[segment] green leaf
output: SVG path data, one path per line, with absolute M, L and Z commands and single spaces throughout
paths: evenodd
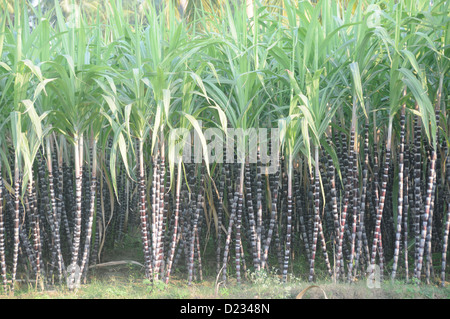
M 25 106 L 27 108 L 24 113 L 28 113 L 29 116 L 32 122 L 34 128 L 39 140 L 42 138 L 43 134 L 42 130 L 41 119 L 37 113 L 34 107 L 34 103 L 30 100 L 23 100 L 22 102 Z
M 207 146 L 206 139 L 198 122 L 192 115 L 185 113 L 182 114 L 186 117 L 193 127 L 198 135 L 200 140 L 203 152 L 203 160 L 205 161 L 205 165 L 209 176 L 210 174 L 209 161 L 208 150 Z

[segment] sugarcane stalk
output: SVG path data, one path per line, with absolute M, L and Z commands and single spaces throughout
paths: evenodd
M 368 127 L 369 123 L 367 118 L 365 127 L 364 150 L 364 160 L 362 176 L 362 187 L 360 207 L 359 225 L 358 232 L 358 245 L 356 253 L 355 262 L 355 276 L 358 269 L 360 260 L 363 255 L 363 248 L 367 253 L 369 252 L 366 232 L 365 225 L 366 199 L 368 179 L 369 153 L 369 136 Z M 369 259 L 367 256 L 367 262 Z
M 56 198 L 55 194 L 54 181 L 52 162 L 52 155 L 51 157 L 52 152 L 51 147 L 52 149 L 52 144 L 50 138 L 47 138 L 47 148 L 46 146 L 47 154 L 47 163 L 49 186 L 52 219 L 54 224 L 54 234 L 53 232 L 55 248 L 54 246 L 55 251 L 56 249 L 57 266 L 59 281 L 61 284 L 63 272 L 63 260 L 61 251 L 60 228 L 60 223 L 58 218 Z
M 243 196 L 244 182 L 245 164 L 243 163 L 239 166 L 241 166 L 240 173 L 239 182 L 237 190 L 237 205 L 236 220 L 235 227 L 236 231 L 236 235 L 235 239 L 236 245 L 235 251 L 236 255 L 236 275 L 237 283 L 240 284 L 241 282 L 241 236 L 242 219 L 243 205 Z
M 163 131 L 161 131 L 160 141 L 161 139 L 160 148 L 160 169 L 159 188 L 159 212 L 158 223 L 157 244 L 157 248 L 155 273 L 158 277 L 158 272 L 163 270 L 162 264 L 164 259 L 164 221 L 166 217 L 165 214 L 165 152 L 165 145 Z
M 257 196 L 256 201 L 257 214 L 256 215 L 256 260 L 257 258 L 256 267 L 257 271 L 261 270 L 262 248 L 262 241 L 263 213 L 263 203 L 262 188 L 263 188 L 262 184 L 261 169 L 262 171 L 261 163 L 261 159 L 260 148 L 258 144 L 257 153 L 256 181 Z
M 3 181 L 1 167 L 1 159 L 0 162 L 0 260 L 1 272 L 3 283 L 3 290 L 6 294 L 7 290 L 7 271 L 6 267 L 5 246 L 5 218 L 3 202 Z
M 271 214 L 269 227 L 265 243 L 264 250 L 261 263 L 261 269 L 265 269 L 267 262 L 269 249 L 273 235 L 274 229 L 276 227 L 277 213 L 278 207 L 277 209 L 278 196 L 279 180 L 280 164 L 278 160 L 276 172 L 273 177 L 273 184 L 271 209 Z
M 447 255 L 448 245 L 448 241 L 450 230 L 450 200 L 447 204 L 447 208 L 446 221 L 444 230 L 444 234 L 442 248 L 442 255 L 441 260 L 442 258 L 441 265 L 441 284 L 440 282 L 441 287 L 445 287 L 446 271 L 445 272 L 446 266 Z
M 414 219 L 415 241 L 415 250 L 414 257 L 415 263 L 414 272 L 414 276 L 417 277 L 418 271 L 419 250 L 420 242 L 420 223 L 422 207 L 421 176 L 421 168 L 422 164 L 421 153 L 421 131 L 420 120 L 417 115 L 415 119 L 414 134 Z M 418 109 L 418 105 L 416 102 L 416 110 Z
M 74 140 L 74 155 L 75 177 L 75 203 L 76 207 L 75 210 L 74 223 L 75 221 L 74 230 L 74 236 L 72 249 L 71 268 L 71 272 L 70 277 L 72 283 L 75 284 L 75 274 L 78 267 L 78 259 L 80 244 L 81 230 L 82 208 L 82 176 L 81 155 L 82 137 L 75 133 Z M 75 288 L 72 285 L 70 288 L 71 289 Z
M 292 223 L 293 201 L 292 196 L 293 192 L 292 189 L 293 167 L 293 159 L 292 155 L 288 155 L 288 168 L 287 177 L 288 181 L 287 190 L 287 196 L 286 227 L 285 250 L 283 268 L 282 281 L 285 282 L 287 281 L 287 274 L 289 262 L 291 251 L 291 243 L 292 239 L 291 235 L 292 231 Z
M 189 237 L 190 243 L 189 255 L 188 274 L 188 285 L 192 285 L 194 269 L 195 246 L 196 242 L 196 236 L 198 236 L 198 224 L 200 215 L 202 208 L 202 195 L 203 179 L 203 175 L 201 172 L 197 197 L 197 201 L 195 202 L 196 206 L 194 211 L 194 215 L 192 217 L 192 224 L 190 238 Z M 198 250 L 198 257 L 200 253 Z
M 221 173 L 219 187 L 217 215 L 218 215 L 217 220 L 217 235 L 216 258 L 216 271 L 218 275 L 221 268 L 221 255 L 222 235 L 223 231 L 222 230 L 223 225 L 224 203 L 224 198 L 226 178 L 225 163 L 221 164 Z
M 248 218 L 249 222 L 250 242 L 252 252 L 253 262 L 254 269 L 258 269 L 259 265 L 259 262 L 257 248 L 257 243 L 256 223 L 254 211 L 253 207 L 253 203 L 251 185 L 250 166 L 247 160 L 245 166 L 245 192 L 247 207 Z
M 19 240 L 20 242 L 19 233 L 19 220 L 20 210 L 19 206 L 20 200 L 20 180 L 19 165 L 17 155 L 15 157 L 14 182 L 14 201 L 13 222 L 14 232 L 13 236 L 14 241 L 13 254 L 13 266 L 11 276 L 11 291 L 14 292 L 17 271 L 19 250 Z
M 406 101 L 402 106 L 401 110 L 400 119 L 400 140 L 399 161 L 398 165 L 399 169 L 398 175 L 399 177 L 398 186 L 399 184 L 398 198 L 397 221 L 394 256 L 393 269 L 392 268 L 391 279 L 393 280 L 395 279 L 397 270 L 399 253 L 400 253 L 400 245 L 402 226 L 403 210 L 404 206 L 403 202 L 404 198 L 404 165 L 405 131 L 405 117 Z M 403 95 L 406 96 L 406 89 L 405 87 Z
M 311 252 L 310 265 L 309 282 L 313 282 L 315 275 L 315 258 L 317 243 L 318 233 L 319 229 L 320 215 L 320 194 L 319 171 L 319 150 L 317 144 L 315 147 L 315 167 L 314 190 L 314 226 L 312 244 Z
M 175 253 L 179 223 L 180 202 L 181 182 L 183 172 L 182 171 L 182 162 L 180 157 L 178 162 L 178 166 L 176 190 L 176 200 L 174 214 L 174 224 L 172 237 L 170 251 L 167 266 L 166 274 L 165 283 L 168 284 L 173 263 L 173 260 Z
M 37 209 L 37 203 L 35 194 L 34 187 L 33 171 L 31 171 L 31 175 L 27 189 L 30 205 L 30 209 L 32 216 L 32 227 L 33 241 L 33 245 L 36 261 L 36 284 L 40 286 L 41 289 L 43 289 L 43 284 L 41 276 L 41 265 L 42 259 L 40 227 L 40 222 L 39 215 Z M 1 183 L 1 179 L 0 182 L 0 193 L 2 188 Z M 0 206 L 2 201 L 0 197 Z
M 92 143 L 91 155 L 92 159 L 91 164 L 91 179 L 90 202 L 88 220 L 86 234 L 85 244 L 80 268 L 82 273 L 84 273 L 89 263 L 87 263 L 90 251 L 92 234 L 92 229 L 93 221 L 95 213 L 95 209 L 97 185 L 97 141 L 94 137 Z M 78 285 L 80 284 L 81 276 L 78 276 Z
M 380 194 L 379 203 L 377 209 L 375 228 L 373 242 L 372 246 L 371 261 L 370 260 L 371 268 L 371 273 L 373 273 L 375 269 L 375 265 L 376 253 L 382 249 L 378 250 L 379 247 L 382 247 L 381 240 L 381 222 L 384 208 L 388 179 L 390 162 L 391 142 L 392 124 L 392 120 L 389 121 L 388 134 L 386 148 L 385 159 L 382 180 L 381 190 Z M 380 255 L 380 261 L 382 258 L 381 253 Z
M 137 154 L 139 170 L 139 175 L 138 179 L 139 187 L 139 211 L 141 226 L 141 237 L 143 246 L 145 271 L 145 277 L 152 280 L 152 276 L 153 270 L 151 256 L 149 245 L 148 234 L 148 220 L 146 204 L 146 184 L 144 162 L 143 151 L 144 153 L 143 144 L 143 139 L 139 139 L 138 142 L 138 154 Z
M 403 236 L 404 258 L 405 276 L 406 282 L 409 282 L 409 272 L 408 249 L 408 217 L 410 197 L 409 185 L 409 148 L 407 142 L 405 146 L 404 171 L 405 171 L 404 178 L 404 203 L 403 226 L 403 230 L 404 234 Z
M 358 197 L 357 174 L 357 162 L 355 150 L 355 128 L 356 124 L 352 120 L 352 125 L 350 141 L 349 159 L 350 165 L 349 172 L 349 176 L 350 182 L 352 186 L 352 196 L 353 200 L 352 215 L 351 241 L 350 259 L 348 265 L 348 273 L 347 278 L 348 282 L 352 282 L 352 275 L 355 251 L 356 237 L 357 228 L 358 210 Z

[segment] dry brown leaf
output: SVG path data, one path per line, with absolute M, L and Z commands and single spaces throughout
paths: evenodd
M 314 288 L 318 288 L 323 292 L 325 300 L 326 299 L 328 299 L 326 294 L 324 290 L 319 286 L 315 285 L 311 285 L 313 286 L 310 286 L 302 290 L 296 297 L 296 299 L 302 299 L 306 292 L 311 289 Z

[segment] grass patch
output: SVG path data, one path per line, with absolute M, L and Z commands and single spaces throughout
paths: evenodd
M 132 232 L 124 237 L 123 242 L 117 244 L 103 256 L 102 263 L 121 260 L 131 260 L 135 263 L 114 264 L 110 266 L 94 268 L 89 271 L 87 280 L 77 291 L 71 291 L 64 285 L 51 287 L 47 287 L 45 291 L 39 291 L 33 286 L 22 283 L 17 283 L 15 295 L 0 295 L 0 299 L 175 299 L 295 299 L 303 290 L 315 284 L 321 288 L 311 288 L 302 295 L 302 299 L 322 299 L 326 297 L 330 299 L 450 299 L 450 285 L 442 286 L 420 284 L 413 280 L 407 284 L 400 280 L 382 282 L 380 288 L 369 288 L 364 278 L 351 284 L 339 282 L 335 283 L 328 277 L 323 261 L 319 258 L 316 269 L 316 283 L 308 283 L 309 270 L 303 256 L 295 259 L 290 269 L 296 274 L 304 274 L 300 276 L 289 274 L 287 283 L 283 283 L 279 272 L 274 266 L 268 271 L 255 271 L 247 270 L 243 275 L 242 283 L 238 285 L 234 276 L 232 265 L 227 273 L 231 276 L 226 284 L 222 282 L 222 275 L 218 277 L 210 272 L 204 273 L 204 280 L 200 282 L 194 282 L 189 287 L 186 273 L 182 268 L 174 270 L 168 286 L 161 281 L 152 282 L 144 278 L 144 269 L 138 263 L 144 264 L 142 250 L 137 232 Z M 277 260 L 273 259 L 270 264 L 276 266 Z M 213 269 L 212 265 L 206 268 Z
M 273 273 L 248 273 L 247 279 L 239 285 L 232 279 L 226 284 L 217 284 L 215 278 L 209 277 L 202 282 L 194 282 L 190 287 L 185 279 L 175 275 L 167 286 L 161 282 L 151 282 L 143 278 L 142 271 L 137 267 L 133 266 L 117 269 L 97 270 L 89 276 L 88 283 L 84 284 L 76 291 L 70 291 L 65 287 L 60 287 L 42 292 L 36 290 L 30 286 L 21 286 L 16 291 L 15 296 L 7 295 L 1 296 L 2 299 L 295 299 L 301 291 L 311 286 L 311 283 L 291 277 L 288 283 L 282 285 L 280 276 Z M 321 280 L 313 284 L 322 289 L 310 289 L 303 295 L 301 299 L 323 299 L 325 294 L 328 299 L 450 299 L 450 287 L 440 287 L 429 285 L 406 284 L 398 281 L 386 281 L 382 283 L 380 288 L 369 288 L 364 280 L 350 284 L 344 283 L 333 283 L 328 280 Z

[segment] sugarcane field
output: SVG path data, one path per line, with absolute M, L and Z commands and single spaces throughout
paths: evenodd
M 0 299 L 30 298 L 295 299 L 398 299 L 409 298 L 450 299 L 449 233 L 450 229 L 450 0 L 99 0 L 0 0 Z M 192 303 L 177 309 L 180 314 L 211 314 L 221 311 Z M 225 306 L 223 310 L 269 314 L 269 305 L 253 304 L 252 308 Z

